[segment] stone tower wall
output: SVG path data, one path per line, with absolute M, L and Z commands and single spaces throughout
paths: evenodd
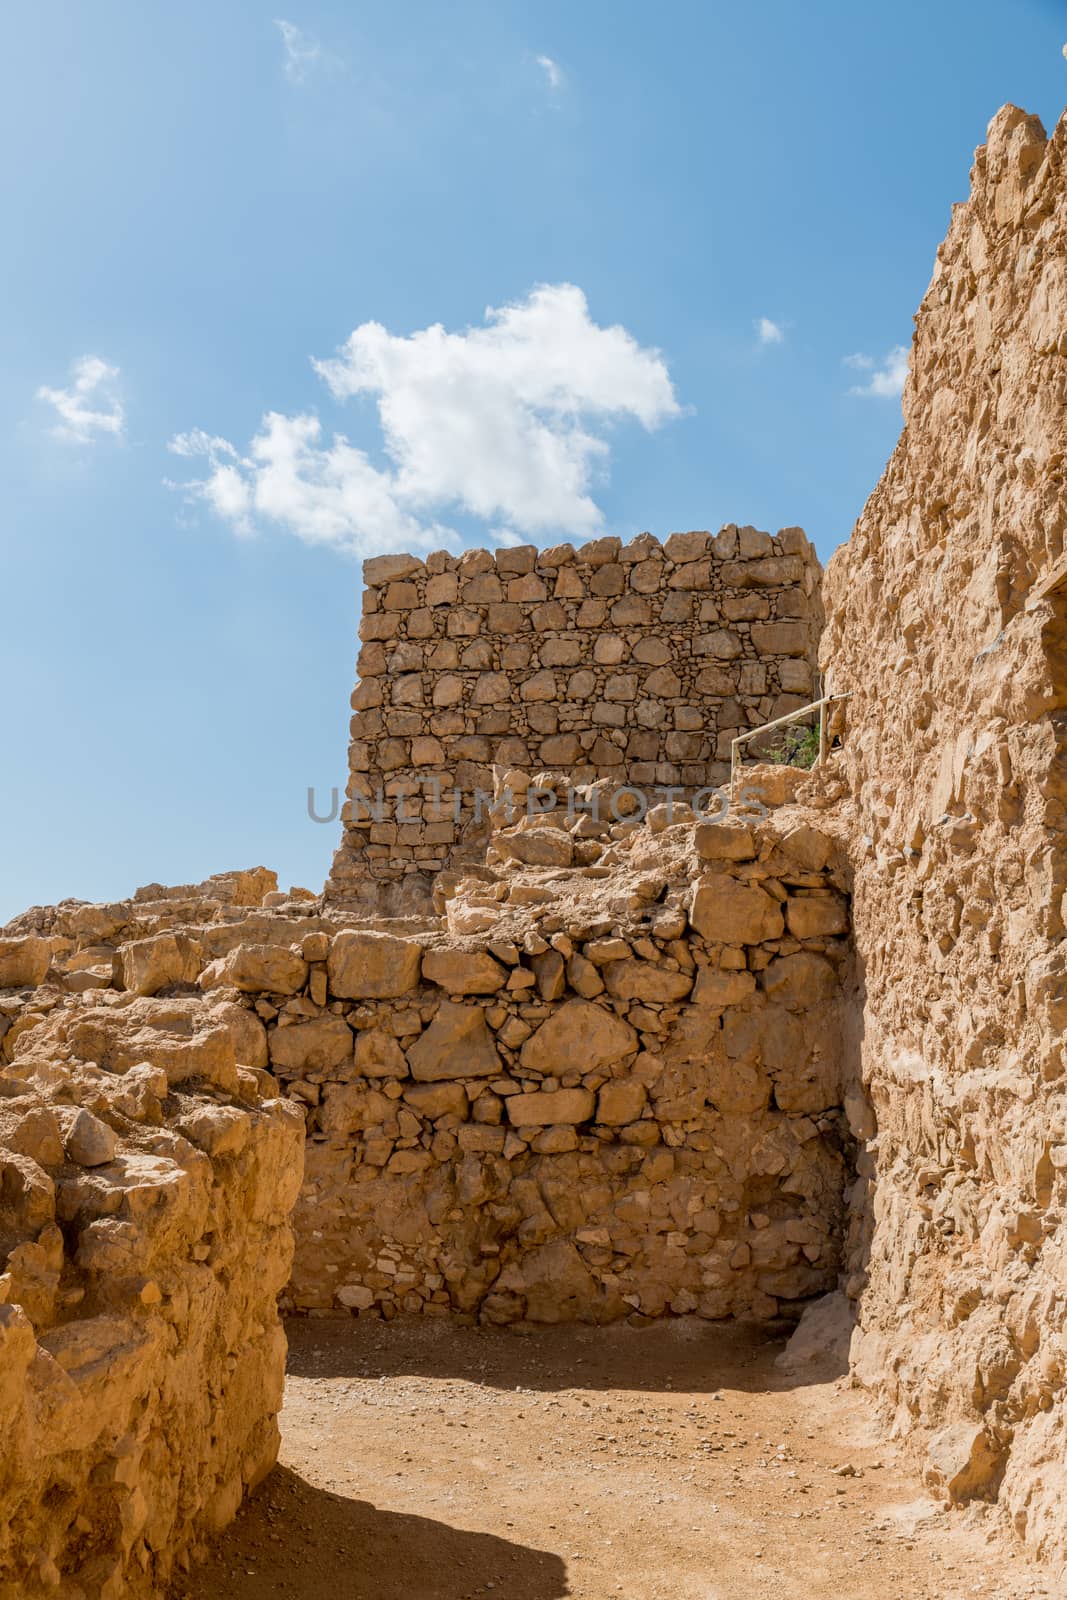
M 332 901 L 393 910 L 426 895 L 433 874 L 458 861 L 481 859 L 485 848 L 477 792 L 492 792 L 493 768 L 564 771 L 580 783 L 607 777 L 653 791 L 721 783 L 727 774 L 732 737 L 811 700 L 822 617 L 819 562 L 802 529 L 785 528 L 776 535 L 728 525 L 718 533 L 674 533 L 663 543 L 644 533 L 624 547 L 618 537 L 539 550 L 532 546 L 427 557 L 383 556 L 367 562 L 343 836 L 326 890 Z

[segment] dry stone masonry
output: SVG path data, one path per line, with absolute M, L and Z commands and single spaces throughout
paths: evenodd
M 849 1142 L 842 1112 L 841 994 L 847 963 L 847 910 L 840 859 L 823 836 L 803 826 L 781 834 L 734 824 L 678 825 L 660 837 L 685 854 L 684 865 L 656 885 L 663 897 L 636 901 L 625 926 L 587 904 L 484 942 L 402 938 L 368 929 L 337 933 L 328 958 L 329 1015 L 273 994 L 269 1054 L 283 1086 L 309 1108 L 308 1178 L 295 1217 L 299 1243 L 291 1297 L 297 1308 L 376 1307 L 383 1312 L 469 1313 L 491 1322 L 614 1319 L 634 1311 L 773 1318 L 834 1284 Z
M 367 909 L 400 911 L 428 903 L 432 875 L 454 862 L 480 858 L 485 832 L 476 796 L 493 790 L 493 768 L 565 772 L 575 781 L 623 780 L 647 790 L 717 784 L 728 774 L 731 738 L 812 699 L 821 615 L 818 559 L 801 528 L 782 529 L 777 536 L 732 524 L 717 533 L 674 533 L 663 543 L 644 533 L 627 544 L 610 536 L 585 545 L 471 550 L 460 556 L 381 556 L 364 564 L 365 589 L 343 837 L 326 890 L 331 901 Z

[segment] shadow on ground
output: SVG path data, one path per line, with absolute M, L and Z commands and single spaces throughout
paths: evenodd
M 172 1587 L 169 1600 L 268 1600 L 275 1596 L 299 1596 L 301 1600 L 464 1600 L 489 1588 L 507 1597 L 522 1596 L 524 1600 L 561 1600 L 570 1593 L 564 1561 L 554 1553 L 533 1549 L 496 1536 L 458 1529 L 436 1520 L 378 1509 L 372 1503 L 318 1489 L 288 1468 L 279 1466 L 246 1504 L 209 1561 Z
M 465 1382 L 491 1387 L 551 1392 L 568 1389 L 651 1393 L 785 1390 L 833 1380 L 847 1371 L 847 1364 L 832 1361 L 807 1374 L 792 1375 L 777 1371 L 772 1360 L 783 1347 L 789 1330 L 756 1324 L 712 1323 L 689 1317 L 672 1318 L 639 1328 L 617 1323 L 606 1327 L 571 1324 L 546 1327 L 464 1328 L 460 1339 L 447 1319 L 401 1318 L 387 1324 L 364 1318 L 332 1317 L 288 1321 L 289 1352 L 288 1371 L 293 1376 L 319 1379 L 416 1377 Z

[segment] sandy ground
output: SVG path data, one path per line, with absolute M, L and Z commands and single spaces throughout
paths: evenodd
M 172 1600 L 293 1600 L 458 1600 L 492 1593 L 496 1600 L 825 1600 L 945 1600 L 958 1596 L 1028 1600 L 1056 1592 L 1011 1546 L 993 1541 L 987 1513 L 939 1511 L 874 1431 L 865 1400 L 841 1380 L 795 1383 L 773 1367 L 779 1344 L 685 1319 L 644 1328 L 552 1328 L 530 1332 L 465 1329 L 419 1319 L 406 1323 L 309 1321 L 293 1323 L 280 1465 L 245 1507 L 208 1562 L 175 1585 Z

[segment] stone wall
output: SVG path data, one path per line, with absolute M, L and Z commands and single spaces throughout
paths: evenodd
M 85 939 L 86 961 L 78 966 L 74 941 L 29 934 L 0 938 L 0 1384 L 0 1595 L 5 1600 L 123 1600 L 158 1596 L 178 1562 L 227 1523 L 276 1458 L 285 1351 L 276 1302 L 289 1274 L 293 1243 L 287 1218 L 301 1182 L 303 1118 L 277 1095 L 270 1075 L 237 1066 L 240 1019 L 197 998 L 155 999 L 79 981 L 93 966 L 99 924 Z M 194 960 L 189 944 L 165 935 L 172 963 Z M 52 963 L 65 947 L 71 956 L 69 989 Z
M 359 928 L 337 934 L 329 947 L 327 1008 L 271 995 L 269 1059 L 286 1093 L 307 1105 L 309 1137 L 306 1182 L 296 1213 L 298 1244 L 290 1297 L 295 1308 L 467 1314 L 489 1321 L 611 1320 L 634 1311 L 764 1319 L 791 1313 L 836 1282 L 843 1190 L 850 1177 L 844 1116 L 841 993 L 847 974 L 847 907 L 840 864 L 829 841 L 807 826 L 785 831 L 684 822 L 659 838 L 661 864 L 674 850 L 689 857 L 663 898 L 643 903 L 632 882 L 629 920 L 524 907 L 509 927 L 499 905 L 499 936 L 486 941 L 401 938 Z M 227 982 L 225 963 L 201 982 Z
M 492 768 L 573 773 L 575 780 L 622 779 L 649 790 L 720 783 L 727 774 L 732 737 L 811 700 L 821 616 L 819 563 L 801 528 L 783 528 L 775 538 L 750 527 L 727 526 L 713 537 L 703 532 L 672 534 L 663 544 L 645 533 L 624 546 L 617 537 L 541 550 L 532 546 L 427 557 L 381 556 L 364 564 L 365 590 L 343 838 L 326 888 L 330 901 L 394 912 L 426 903 L 432 874 L 455 862 L 479 859 L 485 840 L 474 792 L 493 790 Z
M 970 201 L 956 208 L 917 319 L 902 438 L 850 541 L 829 564 L 824 657 L 832 688 L 850 690 L 846 745 L 824 777 L 825 817 L 836 817 L 855 859 L 854 933 L 864 982 L 861 1053 L 869 1107 L 856 1107 L 855 1131 L 864 1138 L 846 1278 L 860 1316 L 852 1354 L 857 1377 L 879 1395 L 898 1432 L 921 1446 L 928 1479 L 955 1500 L 1000 1500 L 1018 1532 L 1061 1560 L 1067 1533 L 1062 1464 L 1067 1443 L 1067 1056 L 1067 902 L 1067 499 L 1064 474 L 1067 408 L 1067 119 L 1048 141 L 1037 119 L 1004 107 L 975 158 Z

